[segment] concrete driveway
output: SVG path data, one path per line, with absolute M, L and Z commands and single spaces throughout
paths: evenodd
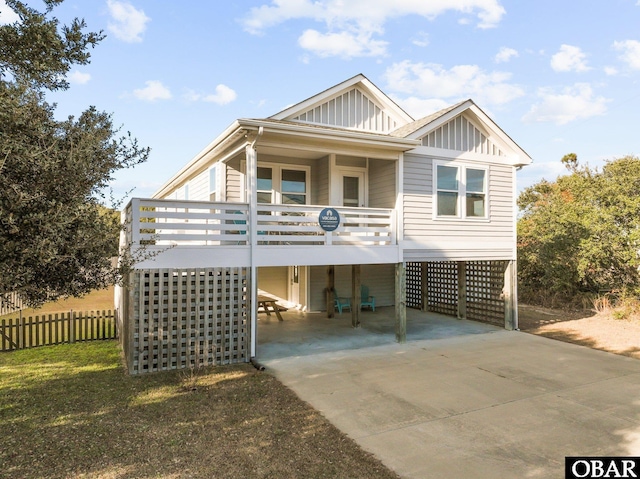
M 403 477 L 412 478 L 563 478 L 565 456 L 640 456 L 640 361 L 520 332 L 510 332 L 486 325 L 446 318 L 460 331 L 432 339 L 410 339 L 406 344 L 360 345 L 356 349 L 330 350 L 303 348 L 288 355 L 277 344 L 270 355 L 269 344 L 261 346 L 259 358 L 268 370 L 358 443 Z

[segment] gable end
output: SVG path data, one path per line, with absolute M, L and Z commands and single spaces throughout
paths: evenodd
M 466 152 L 496 156 L 503 156 L 505 155 L 501 148 L 464 115 L 460 115 L 430 132 L 421 139 L 423 146 Z
M 386 134 L 400 126 L 399 122 L 385 111 L 383 107 L 376 102 L 357 86 L 289 119 L 295 121 L 362 130 Z

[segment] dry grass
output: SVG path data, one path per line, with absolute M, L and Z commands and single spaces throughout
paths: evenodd
M 110 287 L 105 289 L 93 291 L 82 298 L 69 298 L 47 303 L 40 308 L 35 309 L 31 308 L 22 309 L 22 316 L 26 317 L 54 313 L 69 312 L 70 310 L 79 311 L 91 311 L 114 310 L 114 288 Z M 11 318 L 17 317 L 20 314 L 16 312 L 0 316 L 0 319 Z
M 593 310 L 573 311 L 545 308 L 523 304 L 519 304 L 519 318 L 520 328 L 527 332 L 592 348 L 640 359 L 640 319 L 638 315 L 637 302 L 619 302 L 614 304 L 605 297 L 595 302 Z
M 168 372 L 131 377 L 122 372 L 118 345 L 113 341 L 55 346 L 0 354 L 0 469 L 3 478 L 206 478 L 397 478 L 394 474 L 340 432 L 318 413 L 270 375 L 259 372 L 249 365 L 201 369 L 188 373 Z

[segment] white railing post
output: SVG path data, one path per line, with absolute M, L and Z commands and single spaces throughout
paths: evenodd
M 397 244 L 397 230 L 398 226 L 397 219 L 397 212 L 394 208 L 391 212 L 390 223 L 390 230 L 391 228 L 390 237 L 390 245 L 393 245 L 392 246 Z
M 137 198 L 133 198 L 130 202 L 131 214 L 131 236 L 130 240 L 132 245 L 139 245 L 140 241 L 140 202 L 141 200 Z

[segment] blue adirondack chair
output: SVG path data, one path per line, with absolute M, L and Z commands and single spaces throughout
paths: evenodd
M 342 314 L 344 308 L 347 308 L 351 310 L 351 302 L 350 298 L 346 297 L 340 297 L 335 289 L 333 289 L 334 297 L 334 307 L 337 309 L 340 314 Z
M 366 285 L 361 285 L 361 308 L 367 306 L 365 307 L 370 307 L 372 311 L 375 311 L 375 297 L 370 295 L 369 294 L 369 289 Z

